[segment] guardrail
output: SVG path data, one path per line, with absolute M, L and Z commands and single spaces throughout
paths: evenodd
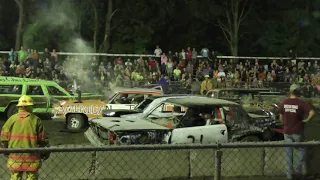
M 40 179 L 101 179 L 146 179 L 150 180 L 161 179 L 202 179 L 206 177 L 214 178 L 216 180 L 241 177 L 259 179 L 272 179 L 276 177 L 286 177 L 286 158 L 285 147 L 304 148 L 308 148 L 308 154 L 306 162 L 304 164 L 304 176 L 317 176 L 320 172 L 318 168 L 320 164 L 319 158 L 320 142 L 291 143 L 275 142 L 269 143 L 236 143 L 203 145 L 199 144 L 185 145 L 150 145 L 128 146 L 112 146 L 96 147 L 88 146 L 78 147 L 71 145 L 69 146 L 59 147 L 28 149 L 0 149 L 0 154 L 23 153 L 51 153 L 50 158 L 43 162 L 38 174 Z M 0 158 L 0 179 L 9 179 L 10 173 L 7 169 L 7 156 L 2 155 Z M 297 151 L 294 154 L 296 160 L 298 156 Z
M 119 54 L 101 53 L 84 53 L 66 52 L 57 52 L 58 55 L 64 55 L 69 56 L 67 55 L 76 56 L 98 56 L 117 57 L 157 57 L 153 54 Z M 288 59 L 292 59 L 288 57 L 261 57 L 243 56 L 217 56 L 218 59 L 241 59 L 256 60 L 254 59 L 263 60 L 271 60 Z M 320 60 L 320 58 L 318 57 L 298 57 L 295 59 L 300 60 Z M 9 51 L 0 51 L 0 54 L 8 54 L 11 52 Z M 197 56 L 198 58 L 202 58 L 202 56 Z M 41 54 L 44 52 L 39 52 L 37 53 Z

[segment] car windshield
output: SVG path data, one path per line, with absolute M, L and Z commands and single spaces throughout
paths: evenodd
M 144 109 L 146 109 L 153 100 L 151 99 L 146 99 L 144 100 L 133 109 L 135 110 L 144 111 Z

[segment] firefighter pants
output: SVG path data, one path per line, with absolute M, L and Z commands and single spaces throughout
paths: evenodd
M 11 172 L 11 180 L 22 180 L 22 177 L 24 172 Z M 38 172 L 25 172 L 27 177 L 27 180 L 38 180 Z

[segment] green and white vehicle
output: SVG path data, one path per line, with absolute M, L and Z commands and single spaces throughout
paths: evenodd
M 35 105 L 33 111 L 35 113 L 52 113 L 52 105 L 56 104 L 61 100 L 76 100 L 78 96 L 77 94 L 72 95 L 63 88 L 60 85 L 53 81 L 42 80 L 36 79 L 22 78 L 12 77 L 0 76 L 0 112 L 5 112 L 8 118 L 13 114 L 17 113 L 17 107 L 16 107 L 18 100 L 22 95 L 26 95 L 31 96 L 33 100 Z M 99 95 L 86 93 L 82 93 L 81 96 L 82 99 L 103 99 L 103 95 Z

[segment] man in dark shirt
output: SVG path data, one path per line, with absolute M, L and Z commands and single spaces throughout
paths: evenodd
M 311 118 L 316 114 L 307 103 L 298 98 L 301 90 L 299 85 L 293 84 L 290 88 L 289 98 L 280 103 L 280 119 L 284 125 L 284 136 L 285 142 L 289 143 L 298 142 L 304 142 L 304 124 L 309 122 Z M 292 179 L 293 163 L 293 147 L 286 147 L 287 159 L 287 175 L 288 179 Z M 305 159 L 305 148 L 300 148 L 299 159 L 296 170 L 296 173 L 302 175 L 302 166 Z M 309 116 L 304 120 L 305 115 Z

